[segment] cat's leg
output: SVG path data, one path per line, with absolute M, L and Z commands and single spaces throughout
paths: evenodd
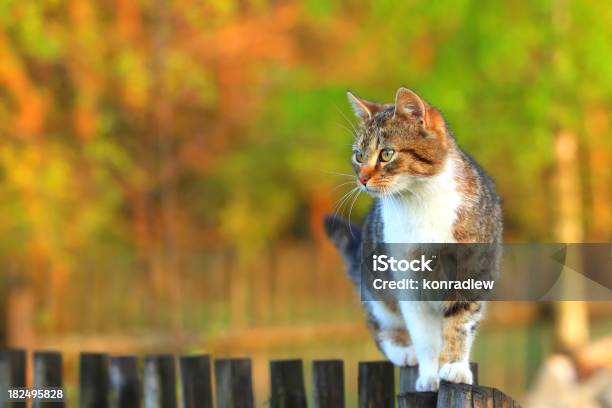
M 379 349 L 393 364 L 401 367 L 417 364 L 416 355 L 403 319 L 397 306 L 397 303 L 391 303 L 380 301 L 373 301 L 369 302 L 365 302 L 368 313 L 368 325 Z
M 422 301 L 402 301 L 400 304 L 401 311 L 413 343 L 419 367 L 419 375 L 416 384 L 416 391 L 420 392 L 437 390 L 439 386 L 439 378 L 438 374 L 439 362 L 439 358 L 442 344 L 442 315 L 431 306 L 428 302 Z
M 414 348 L 411 344 L 409 334 L 405 328 L 393 329 L 381 330 L 375 334 L 375 338 L 380 349 L 391 362 L 399 367 L 412 366 L 417 364 L 416 354 Z
M 440 361 L 442 365 L 439 373 L 440 379 L 455 383 L 462 383 L 473 384 L 473 378 L 469 363 L 470 352 L 475 335 L 475 332 L 479 322 L 482 319 L 484 303 L 480 302 L 446 302 L 444 305 L 444 318 L 443 339 L 444 343 L 440 357 Z

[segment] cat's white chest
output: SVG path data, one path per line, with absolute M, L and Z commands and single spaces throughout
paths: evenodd
M 405 194 L 403 198 L 383 199 L 381 203 L 383 220 L 383 238 L 385 243 L 439 243 L 456 242 L 453 231 L 461 201 L 461 196 L 456 187 L 456 182 L 451 171 L 447 168 L 444 172 L 426 183 L 422 190 L 414 194 Z

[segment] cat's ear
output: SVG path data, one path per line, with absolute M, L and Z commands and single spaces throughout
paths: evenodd
M 348 100 L 351 105 L 356 116 L 365 121 L 370 119 L 377 113 L 385 109 L 384 105 L 373 102 L 368 101 L 358 97 L 349 91 L 348 90 L 347 95 Z
M 399 117 L 407 117 L 411 116 L 417 118 L 424 119 L 426 112 L 426 104 L 416 93 L 404 87 L 402 87 L 397 90 L 395 101 L 395 112 L 394 116 Z
M 394 116 L 400 118 L 412 118 L 418 120 L 422 124 L 425 129 L 441 134 L 444 134 L 445 122 L 440 113 L 434 108 L 430 106 L 424 101 L 414 92 L 406 88 L 402 87 L 397 90 L 395 104 L 395 111 Z

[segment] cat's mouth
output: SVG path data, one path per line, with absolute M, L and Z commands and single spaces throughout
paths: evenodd
M 413 183 L 418 182 L 416 179 L 409 180 L 412 182 L 407 184 L 404 179 L 397 180 L 397 179 L 388 183 L 380 184 L 375 184 L 373 185 L 369 183 L 366 185 L 361 185 L 362 191 L 366 193 L 375 198 L 400 197 L 406 194 L 410 194 L 416 184 Z
M 372 196 L 376 198 L 380 198 L 392 195 L 395 193 L 392 190 L 391 186 L 383 185 L 362 185 L 362 190 Z

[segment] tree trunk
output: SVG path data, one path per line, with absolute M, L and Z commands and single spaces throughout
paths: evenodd
M 556 231 L 556 237 L 560 242 L 569 243 L 577 243 L 582 242 L 583 238 L 581 191 L 578 161 L 578 142 L 576 134 L 565 130 L 560 130 L 555 137 L 555 152 L 557 164 L 555 185 L 557 194 L 558 209 Z M 555 333 L 556 345 L 560 351 L 572 351 L 585 343 L 588 339 L 588 304 L 583 301 L 559 301 L 556 308 L 556 322 Z M 584 278 L 577 273 L 565 268 L 562 283 L 562 296 L 574 298 L 584 292 Z M 568 247 L 568 256 L 575 257 L 577 264 L 581 264 L 580 253 L 570 250 L 575 248 Z

